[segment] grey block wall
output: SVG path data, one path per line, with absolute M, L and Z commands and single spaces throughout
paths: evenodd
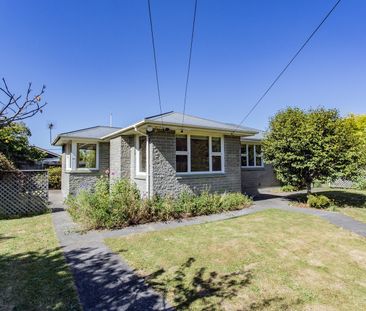
M 241 172 L 242 186 L 242 192 L 250 194 L 256 194 L 259 188 L 270 187 L 279 185 L 279 183 L 275 176 L 272 166 L 265 164 L 263 168 L 242 168 Z
M 131 178 L 131 149 L 133 146 L 133 136 L 120 136 L 110 140 L 110 180 L 112 184 L 116 180 L 123 178 Z
M 110 146 L 109 142 L 107 143 L 99 143 L 99 170 L 95 171 L 84 171 L 86 172 L 75 171 L 67 172 L 64 170 L 65 166 L 64 155 L 62 162 L 63 162 L 62 191 L 65 198 L 68 195 L 75 195 L 82 190 L 91 190 L 94 186 L 98 178 L 108 170 L 109 170 L 110 158 Z
M 197 175 L 177 176 L 175 168 L 176 162 L 176 147 L 175 132 L 169 132 L 155 131 L 149 134 L 149 138 L 151 151 L 151 175 L 150 190 L 152 194 L 162 196 L 168 195 L 171 196 L 176 196 L 182 191 L 187 190 L 197 193 L 206 189 L 212 192 L 241 192 L 241 186 L 240 151 L 240 137 L 224 136 L 225 168 L 225 173 Z

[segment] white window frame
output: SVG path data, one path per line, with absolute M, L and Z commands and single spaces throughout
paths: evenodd
M 186 155 L 187 157 L 187 172 L 176 172 L 177 175 L 185 175 L 206 174 L 220 174 L 225 173 L 225 169 L 224 162 L 225 164 L 224 153 L 225 155 L 224 148 L 224 139 L 223 135 L 217 135 L 197 134 L 181 134 L 186 136 L 187 140 L 187 151 L 176 151 L 176 155 Z M 191 136 L 199 136 L 208 137 L 209 139 L 209 171 L 191 171 Z M 219 171 L 213 171 L 212 168 L 212 157 L 215 156 L 221 156 L 221 170 Z M 212 138 L 220 138 L 221 146 L 221 152 L 212 152 Z M 178 134 L 177 134 L 176 136 L 182 136 Z
M 262 144 L 248 143 L 242 143 L 241 146 L 245 145 L 245 153 L 242 153 L 240 149 L 241 157 L 246 156 L 246 165 L 240 167 L 245 168 L 262 168 L 264 167 L 263 152 L 259 155 L 257 155 L 256 150 L 256 146 Z M 255 148 L 253 148 L 254 154 L 254 165 L 249 166 L 249 157 L 248 146 L 251 145 Z M 261 164 L 260 166 L 256 165 L 256 161 L 257 157 L 261 158 Z
M 71 151 L 69 147 L 67 148 L 70 150 L 66 150 L 66 164 L 68 162 L 67 159 L 68 157 L 69 159 L 70 166 L 69 167 L 65 167 L 66 171 L 78 171 L 82 172 L 95 171 L 99 170 L 99 143 L 95 141 L 75 140 L 76 141 L 73 140 L 71 144 Z M 77 158 L 78 156 L 77 147 L 77 143 L 92 144 L 96 145 L 96 167 L 94 168 L 78 168 L 77 165 L 78 160 Z
M 136 151 L 136 176 L 139 176 L 146 177 L 146 172 L 141 172 L 140 169 L 140 153 L 141 155 L 140 149 L 140 145 L 139 138 L 144 135 L 136 135 L 135 141 Z M 148 157 L 148 145 L 147 147 L 148 142 L 147 138 L 145 135 L 146 141 L 146 161 L 147 163 Z M 145 168 L 146 166 L 146 171 L 148 168 L 148 166 L 146 162 Z

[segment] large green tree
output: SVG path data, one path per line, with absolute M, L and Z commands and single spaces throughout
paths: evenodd
M 4 127 L 0 128 L 0 153 L 3 154 L 17 166 L 21 163 L 28 161 L 36 161 L 44 156 L 43 152 L 40 151 L 34 147 L 29 144 L 29 138 L 31 135 L 31 133 L 24 123 L 12 123 Z
M 265 160 L 273 166 L 278 179 L 283 183 L 302 188 L 306 186 L 307 192 L 311 193 L 311 184 L 316 180 L 323 181 L 340 177 L 352 177 L 357 174 L 362 163 L 362 157 L 363 151 L 360 137 L 355 130 L 356 125 L 354 120 L 341 118 L 337 110 L 320 108 L 306 111 L 296 108 L 289 108 L 279 112 L 270 120 L 269 130 L 263 142 Z

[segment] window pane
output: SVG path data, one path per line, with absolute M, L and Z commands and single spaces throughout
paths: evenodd
M 146 172 L 146 137 L 144 136 L 139 136 L 139 171 L 142 172 Z
M 249 166 L 254 166 L 254 145 L 248 145 L 248 152 Z
M 221 138 L 217 137 L 212 137 L 212 152 L 221 152 Z
M 221 156 L 212 156 L 212 170 L 215 171 L 221 171 Z
M 256 166 L 262 166 L 262 158 L 260 157 L 256 157 Z
M 209 171 L 209 141 L 208 137 L 192 136 L 191 139 L 191 170 L 192 172 L 196 171 Z
M 256 145 L 256 155 L 258 155 L 256 156 L 261 155 L 262 151 L 261 145 Z
M 185 135 L 177 135 L 176 138 L 176 151 L 187 151 L 187 136 Z
M 78 143 L 77 146 L 77 167 L 80 168 L 96 168 L 96 144 L 84 144 Z
M 241 159 L 241 166 L 247 166 L 247 157 L 246 156 L 242 156 Z
M 176 172 L 187 172 L 188 170 L 188 159 L 187 155 L 176 155 Z
M 241 154 L 246 154 L 246 145 L 241 145 Z

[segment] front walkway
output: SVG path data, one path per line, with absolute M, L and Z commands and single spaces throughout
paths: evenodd
M 143 278 L 139 277 L 122 259 L 107 248 L 103 240 L 109 237 L 115 237 L 144 232 L 148 232 L 233 218 L 246 215 L 273 208 L 291 212 L 296 212 L 318 216 L 342 228 L 366 237 L 366 224 L 362 223 L 340 213 L 311 209 L 291 207 L 286 199 L 282 197 L 269 197 L 256 201 L 253 207 L 242 210 L 207 216 L 202 216 L 189 219 L 162 223 L 153 223 L 109 231 L 92 231 L 82 234 L 75 232 L 75 225 L 64 208 L 60 191 L 50 191 L 50 198 L 53 210 L 52 217 L 56 233 L 64 252 L 66 259 L 72 270 L 82 305 L 84 310 L 173 310 L 163 298 L 146 285 Z

